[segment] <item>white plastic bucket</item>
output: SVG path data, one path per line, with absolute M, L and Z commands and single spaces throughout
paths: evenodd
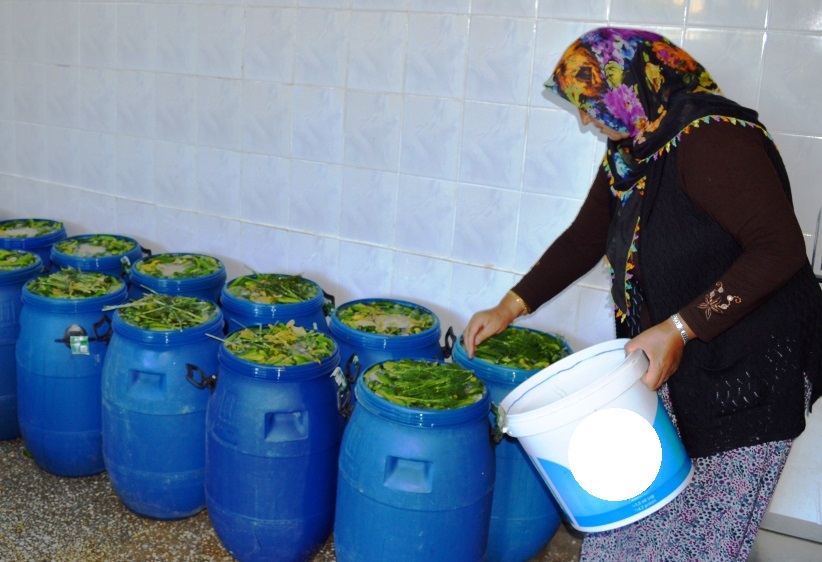
M 640 350 L 626 356 L 624 349 L 627 339 L 617 339 L 590 347 L 567 357 L 543 369 L 509 393 L 500 405 L 500 424 L 504 432 L 518 439 L 540 473 L 573 526 L 582 532 L 599 532 L 627 525 L 655 512 L 675 498 L 689 483 L 693 474 L 692 464 L 657 393 L 647 388 L 640 380 L 648 366 L 648 359 Z

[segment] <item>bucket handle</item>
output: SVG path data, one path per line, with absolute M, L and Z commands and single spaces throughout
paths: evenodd
M 100 320 L 93 323 L 93 330 L 94 337 L 87 338 L 87 341 L 99 341 L 107 344 L 109 343 L 113 332 L 110 318 L 106 315 L 103 315 Z M 63 337 L 54 339 L 54 343 L 61 343 L 71 349 L 72 347 L 73 338 L 84 337 L 89 333 L 81 326 L 77 324 L 71 324 L 64 330 Z M 99 328 L 105 324 L 109 324 L 107 330 L 102 334 L 99 333 Z
M 322 291 L 324 299 L 323 309 L 323 313 L 326 318 L 330 317 L 335 309 L 335 297 L 324 290 Z
M 346 420 L 350 417 L 353 410 L 351 385 L 348 379 L 339 366 L 334 369 L 331 375 L 337 386 L 337 392 L 336 396 L 337 404 L 337 408 L 339 412 Z
M 447 359 L 451 357 L 454 345 L 457 341 L 457 337 L 454 332 L 453 326 L 448 328 L 444 337 L 444 346 L 442 346 L 442 350 L 443 358 Z
M 191 384 L 200 389 L 208 388 L 213 393 L 217 380 L 217 375 L 215 374 L 210 376 L 206 375 L 202 369 L 197 366 L 187 362 L 186 367 L 186 378 Z M 199 376 L 199 380 L 195 379 L 195 373 Z
M 505 431 L 504 424 L 505 426 L 505 414 L 504 410 L 501 410 L 499 405 L 491 401 L 490 410 L 492 417 L 492 421 L 490 425 L 490 435 L 492 444 L 497 445 L 503 440 Z

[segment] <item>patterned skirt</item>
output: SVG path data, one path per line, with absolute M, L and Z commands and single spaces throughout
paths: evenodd
M 586 534 L 583 540 L 581 562 L 706 562 L 745 561 L 750 553 L 757 531 L 774 491 L 792 444 L 792 439 L 736 449 L 711 456 L 694 458 L 694 475 L 691 483 L 671 502 L 650 516 L 629 525 L 609 531 Z M 662 387 L 661 394 L 663 401 L 670 411 L 666 388 Z

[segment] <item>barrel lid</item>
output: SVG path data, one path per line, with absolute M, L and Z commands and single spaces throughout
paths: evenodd
M 21 250 L 9 250 L 0 248 L 0 274 L 5 273 L 18 271 L 31 268 L 36 268 L 38 264 L 42 266 L 42 261 L 38 255 L 32 252 Z

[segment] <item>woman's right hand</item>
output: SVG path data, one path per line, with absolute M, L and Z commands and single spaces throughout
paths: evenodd
M 487 338 L 503 331 L 516 318 L 525 312 L 521 303 L 507 293 L 496 307 L 476 312 L 469 321 L 463 333 L 463 344 L 469 358 L 473 358 L 477 346 Z

